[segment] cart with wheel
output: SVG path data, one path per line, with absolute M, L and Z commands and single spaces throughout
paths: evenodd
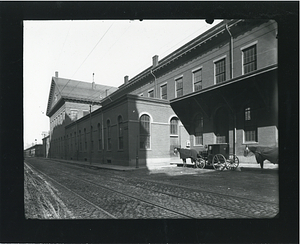
M 222 143 L 218 144 L 211 144 L 206 147 L 204 151 L 200 151 L 199 154 L 200 158 L 197 160 L 201 166 L 201 168 L 205 167 L 206 166 L 210 166 L 214 168 L 216 170 L 223 170 L 225 169 L 234 170 L 238 167 L 239 163 L 239 161 L 238 157 L 234 154 L 229 154 L 229 144 L 227 143 Z

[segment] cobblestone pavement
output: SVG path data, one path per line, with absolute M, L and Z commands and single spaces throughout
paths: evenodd
M 109 170 L 83 168 L 75 165 L 59 163 L 51 160 L 29 159 L 25 161 L 45 177 L 51 177 L 47 180 L 58 189 L 59 197 L 73 214 L 74 218 L 150 218 L 267 218 L 274 217 L 279 211 L 278 175 L 276 170 L 252 171 L 244 172 L 228 171 L 220 172 L 208 169 L 200 169 L 173 167 L 164 168 L 150 171 L 146 169 L 125 172 Z

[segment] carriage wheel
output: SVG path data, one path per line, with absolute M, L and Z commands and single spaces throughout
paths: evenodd
M 216 170 L 222 170 L 220 171 L 224 170 L 225 166 L 226 168 L 226 161 L 225 157 L 221 154 L 218 154 L 214 155 L 212 162 L 213 166 L 213 168 Z
M 234 154 L 230 154 L 229 157 L 228 161 L 227 159 L 227 163 L 226 165 L 227 169 L 234 170 L 238 167 L 239 163 L 239 161 L 238 157 Z
M 203 169 L 205 166 L 205 160 L 201 158 L 197 158 L 196 163 L 196 167 L 199 168 Z

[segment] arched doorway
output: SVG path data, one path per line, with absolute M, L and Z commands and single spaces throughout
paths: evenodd
M 225 107 L 221 107 L 216 111 L 214 119 L 215 128 L 216 142 L 217 143 L 229 143 L 229 116 L 228 111 Z

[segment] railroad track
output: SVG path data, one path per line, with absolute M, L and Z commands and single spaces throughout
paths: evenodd
M 164 182 L 160 182 L 133 177 L 129 179 L 121 176 L 117 176 L 110 172 L 106 172 L 106 175 L 96 179 L 91 175 L 86 175 L 83 173 L 76 175 L 60 171 L 55 173 L 68 178 L 68 184 L 73 184 L 79 181 L 85 184 L 92 185 L 97 188 L 96 191 L 106 191 L 106 194 L 113 194 L 117 200 L 120 196 L 142 203 L 148 207 L 151 206 L 171 214 L 166 214 L 166 218 L 210 218 L 223 216 L 220 218 L 252 218 L 271 217 L 276 215 L 278 211 L 277 204 L 266 202 L 247 199 L 246 198 L 230 196 L 223 194 L 195 189 Z M 78 195 L 87 202 L 94 203 L 87 199 L 86 195 L 83 196 L 54 179 L 51 179 L 66 188 L 71 192 Z M 258 213 L 256 206 L 260 204 L 261 209 Z M 116 218 L 120 218 L 120 215 L 115 216 L 111 213 L 110 214 Z M 40 171 L 38 171 L 46 177 L 50 177 Z M 176 193 L 171 191 L 176 187 Z M 69 179 L 73 178 L 73 182 Z M 212 212 L 216 212 L 215 216 Z M 262 217 L 262 212 L 265 213 Z
M 103 186 L 87 180 L 81 179 L 73 175 L 65 173 L 60 172 L 60 174 L 62 174 L 68 177 L 68 178 L 72 178 L 75 180 L 72 182 L 68 182 L 71 183 L 77 182 L 79 181 L 87 183 L 93 185 L 97 186 L 97 188 L 101 188 L 103 193 L 103 189 L 107 192 L 114 193 L 114 195 L 118 194 L 126 198 L 131 199 L 135 201 L 143 203 L 143 205 L 150 205 L 150 207 L 154 207 L 163 210 L 168 213 L 169 212 L 170 213 L 166 215 L 166 217 L 179 218 L 194 218 L 193 216 L 178 212 L 168 208 L 161 206 L 150 201 L 145 200 L 137 197 L 134 197 L 128 194 Z M 117 219 L 118 217 L 111 213 L 110 213 L 87 198 L 85 194 L 79 193 L 62 183 L 39 170 L 32 165 L 29 166 L 44 177 L 67 190 L 78 197 L 85 202 L 95 208 L 103 212 L 109 216 L 114 219 Z

